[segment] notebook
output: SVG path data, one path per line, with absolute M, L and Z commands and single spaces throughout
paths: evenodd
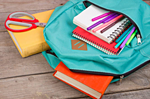
M 71 72 L 61 61 L 58 66 L 54 69 L 56 70 L 54 74 L 52 75 L 55 77 L 71 86 L 80 91 L 93 98 L 94 99 L 100 99 L 103 95 L 108 86 L 113 78 L 113 76 L 105 76 L 97 75 L 87 74 L 79 73 Z
M 38 27 L 36 28 L 28 31 L 17 33 L 9 31 L 8 32 L 16 46 L 22 57 L 26 57 L 40 52 L 50 49 L 50 48 L 46 42 L 44 38 L 43 33 L 44 27 Z M 32 15 L 35 17 L 39 20 L 39 22 L 47 23 L 50 17 L 54 10 L 50 10 L 46 11 L 34 14 Z M 12 25 L 10 25 L 11 28 L 22 29 L 22 26 Z M 26 16 L 22 17 L 25 18 L 25 17 Z
M 92 22 L 91 19 L 98 16 L 108 12 L 109 11 L 104 10 L 93 5 L 91 5 L 83 11 L 81 13 L 74 17 L 73 22 L 73 23 L 82 28 L 85 30 L 87 30 L 87 26 L 88 27 L 99 21 L 99 20 Z M 129 19 L 125 18 L 123 19 L 115 24 L 115 25 L 108 30 L 103 33 L 100 33 L 100 32 L 102 29 L 99 30 L 94 33 L 91 31 L 94 29 L 87 31 L 94 35 L 108 43 L 110 43 L 114 40 L 116 36 L 115 37 L 111 37 L 115 34 L 114 32 L 120 25 L 126 22 L 127 22 L 127 20 Z M 120 31 L 119 33 L 116 35 L 119 35 Z
M 113 42 L 109 44 L 106 42 L 102 40 L 97 37 L 86 31 L 80 27 L 79 26 L 76 28 L 75 29 L 73 32 L 73 35 L 72 36 L 81 40 L 87 43 L 100 50 L 106 53 L 107 54 L 112 55 L 116 55 L 120 53 L 122 49 L 118 48 L 114 48 L 114 46 L 118 43 L 114 42 Z

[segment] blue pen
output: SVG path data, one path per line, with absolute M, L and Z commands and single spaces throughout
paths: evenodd
M 118 42 L 115 46 L 115 48 L 118 48 L 126 38 L 132 30 L 132 29 L 123 37 L 124 38 L 120 40 L 119 43 Z
M 133 28 L 133 25 L 131 25 L 119 38 L 114 42 L 118 43 L 129 31 Z

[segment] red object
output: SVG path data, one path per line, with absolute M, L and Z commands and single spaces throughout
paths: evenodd
M 78 88 L 74 85 L 70 83 L 65 80 L 62 80 L 65 78 L 61 79 L 60 77 L 56 77 L 56 74 L 58 71 L 77 81 L 91 88 L 100 93 L 101 93 L 101 97 L 98 98 L 100 99 L 102 97 L 106 89 L 110 83 L 113 78 L 113 76 L 107 76 L 97 75 L 87 74 L 79 73 L 71 72 L 61 61 L 55 69 L 57 71 L 52 75 L 55 77 L 71 86 L 80 91 L 95 99 L 98 99 L 89 93 L 83 90 L 78 87 Z
M 13 14 L 16 15 L 13 13 L 17 13 L 19 12 L 14 12 L 10 14 L 9 14 L 5 22 L 5 25 L 6 29 L 7 29 L 13 32 L 22 32 L 30 30 L 37 27 L 35 24 L 35 23 L 39 22 L 36 18 L 31 15 L 32 14 L 26 13 L 28 14 L 34 18 L 35 19 L 27 19 L 17 18 L 9 17 Z M 8 20 L 13 21 L 15 22 L 13 23 L 17 22 L 20 22 L 30 24 L 32 25 L 28 28 L 22 29 L 13 29 L 9 27 L 6 23 Z M 25 13 L 27 12 L 23 12 L 21 13 Z
M 118 43 L 114 42 L 113 42 L 109 44 L 106 42 L 97 37 L 83 29 L 78 26 L 73 32 L 73 34 L 74 34 L 82 38 L 87 40 L 92 43 L 108 51 L 112 53 L 117 54 L 117 53 L 119 50 L 119 48 L 114 48 L 114 46 Z

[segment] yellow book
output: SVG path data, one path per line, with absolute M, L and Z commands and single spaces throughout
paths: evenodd
M 44 27 L 38 27 L 36 28 L 28 31 L 22 32 L 14 32 L 8 31 L 8 32 L 10 35 L 17 48 L 20 53 L 22 57 L 26 57 L 34 54 L 39 53 L 46 50 L 50 49 L 49 45 L 46 42 L 43 35 L 43 31 Z M 50 11 L 45 11 L 40 13 L 32 14 L 35 18 L 39 20 L 40 23 L 47 23 L 50 17 L 54 10 L 48 10 Z M 20 29 L 24 28 L 22 27 L 24 26 L 10 25 L 11 28 Z M 24 17 L 20 17 L 23 18 L 27 18 L 27 16 L 22 16 Z

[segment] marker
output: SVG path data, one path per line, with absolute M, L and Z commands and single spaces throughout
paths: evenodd
M 103 33 L 112 27 L 117 23 L 123 19 L 123 17 L 119 19 L 109 25 L 99 32 Z
M 95 21 L 99 19 L 109 15 L 113 13 L 114 12 L 107 12 L 109 13 L 105 13 L 92 19 L 92 21 Z
M 115 46 L 115 48 L 118 48 L 128 35 L 131 31 L 130 29 L 125 35 Z
M 92 30 L 93 33 L 94 31 L 94 33 L 99 30 L 105 27 L 119 19 L 123 17 L 123 15 L 120 15 L 116 17 L 110 21 L 104 24 L 99 26 Z
M 136 29 L 129 39 L 125 45 L 128 46 L 129 44 L 135 36 L 137 32 L 137 31 Z
M 120 47 L 122 49 L 125 45 L 128 40 L 131 36 L 135 29 L 135 27 L 134 27 L 126 38 L 123 42 Z
M 132 25 L 119 37 L 115 42 L 118 43 L 130 30 L 135 26 Z
M 95 27 L 102 23 L 105 23 L 106 20 L 106 23 L 108 19 L 116 15 L 116 13 L 114 13 L 105 18 L 99 21 L 92 25 L 87 28 L 87 30 L 90 30 Z

